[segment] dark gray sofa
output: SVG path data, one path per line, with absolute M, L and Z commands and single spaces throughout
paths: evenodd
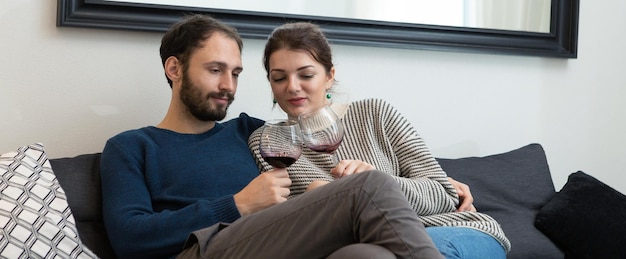
M 513 246 L 507 258 L 563 258 L 564 254 L 550 239 L 534 226 L 536 216 L 540 209 L 551 200 L 556 193 L 553 184 L 543 148 L 538 144 L 531 144 L 509 152 L 483 157 L 473 157 L 453 159 L 437 158 L 442 167 L 451 177 L 470 185 L 477 209 L 494 217 L 502 226 Z M 52 168 L 67 196 L 68 202 L 75 218 L 80 237 L 84 243 L 102 258 L 115 258 L 102 222 L 101 193 L 99 171 L 100 154 L 86 154 L 75 157 L 52 159 L 50 161 Z

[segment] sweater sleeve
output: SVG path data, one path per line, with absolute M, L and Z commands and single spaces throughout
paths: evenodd
M 108 141 L 102 153 L 101 170 L 103 198 L 103 216 L 106 229 L 114 249 L 120 258 L 158 258 L 166 256 L 173 256 L 181 251 L 183 243 L 192 231 L 207 227 L 219 222 L 231 222 L 240 217 L 232 195 L 228 195 L 211 200 L 198 200 L 180 209 L 155 211 L 144 173 L 144 168 L 152 165 L 146 164 L 140 151 L 130 151 L 124 148 L 132 145 L 123 139 L 118 142 L 112 139 Z
M 259 168 L 259 171 L 262 172 L 268 171 L 272 169 L 271 165 L 265 161 L 262 157 L 260 153 L 260 140 L 263 127 L 260 127 L 250 135 L 248 142 L 249 147 L 251 151 L 256 163 Z
M 360 112 L 363 115 L 372 117 L 366 127 L 372 127 L 371 131 L 376 139 L 371 145 L 378 145 L 385 158 L 375 160 L 384 160 L 396 166 L 389 166 L 379 163 L 374 165 L 380 170 L 386 171 L 395 177 L 413 208 L 420 215 L 430 215 L 454 211 L 458 201 L 458 197 L 454 188 L 450 183 L 446 175 L 428 149 L 424 141 L 407 119 L 401 115 L 399 111 L 384 101 L 375 99 L 370 99 L 352 105 L 349 110 L 371 110 L 367 112 Z
M 490 234 L 502 244 L 506 251 L 510 251 L 511 245 L 497 221 L 488 215 L 476 212 L 455 212 L 458 201 L 458 195 L 448 180 L 447 176 L 426 146 L 424 141 L 410 123 L 394 108 L 383 100 L 369 99 L 351 103 L 349 108 L 344 118 L 344 123 L 348 132 L 340 149 L 343 159 L 359 159 L 370 163 L 380 170 L 392 174 L 398 182 L 413 208 L 417 212 L 425 226 L 452 226 L 473 228 Z

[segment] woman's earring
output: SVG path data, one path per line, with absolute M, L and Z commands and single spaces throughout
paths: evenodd
M 277 100 L 275 99 L 273 99 L 273 104 L 276 104 L 277 102 Z
M 326 95 L 326 99 L 331 99 L 331 97 L 332 97 L 330 93 L 327 93 Z

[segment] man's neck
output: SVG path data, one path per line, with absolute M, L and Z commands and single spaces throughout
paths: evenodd
M 212 129 L 215 125 L 216 121 L 203 121 L 199 120 L 190 114 L 184 114 L 186 115 L 178 114 L 174 115 L 169 110 L 164 119 L 156 126 L 159 128 L 165 129 L 180 133 L 187 134 L 200 134 L 208 131 Z

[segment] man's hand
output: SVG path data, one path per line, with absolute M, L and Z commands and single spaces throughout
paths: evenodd
M 448 177 L 449 182 L 452 184 L 456 191 L 459 197 L 460 203 L 457 209 L 457 212 L 461 212 L 468 211 L 476 212 L 477 211 L 475 207 L 473 205 L 473 199 L 469 186 L 463 183 L 457 181 L 450 177 Z
M 334 178 L 338 179 L 346 176 L 358 173 L 375 169 L 374 166 L 366 162 L 358 160 L 342 160 L 330 171 Z
M 243 189 L 238 193 L 233 196 L 237 207 L 241 215 L 247 215 L 285 201 L 290 192 L 289 188 L 291 184 L 291 181 L 285 168 L 281 168 L 262 173 L 253 180 Z

